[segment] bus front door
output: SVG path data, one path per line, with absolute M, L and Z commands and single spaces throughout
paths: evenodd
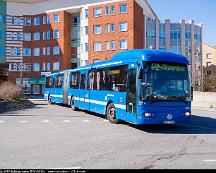
M 88 73 L 84 72 L 82 74 L 81 72 L 80 78 L 80 82 L 79 97 L 79 102 L 80 100 L 79 108 L 85 110 L 89 110 L 89 91 L 85 88 L 87 88 L 87 74 Z
M 136 104 L 136 69 L 129 69 L 128 72 L 128 78 L 127 95 L 127 101 L 126 108 L 127 116 L 130 122 L 135 122 L 136 120 L 137 105 Z

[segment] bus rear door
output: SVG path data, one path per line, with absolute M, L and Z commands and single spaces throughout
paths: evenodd
M 89 90 L 87 90 L 87 71 L 82 71 L 84 72 L 81 72 L 80 78 L 80 82 L 79 97 L 80 103 L 79 105 L 80 109 L 89 110 Z
M 68 104 L 68 88 L 69 82 L 68 84 L 69 75 L 69 71 L 65 70 L 67 71 L 64 71 L 64 75 L 63 88 L 63 104 L 69 105 Z

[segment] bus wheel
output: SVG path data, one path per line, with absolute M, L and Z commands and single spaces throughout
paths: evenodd
M 53 104 L 53 102 L 51 100 L 51 96 L 49 96 L 48 100 L 49 104 Z
M 75 100 L 73 96 L 71 99 L 71 108 L 73 111 L 77 111 L 78 110 L 76 106 L 75 105 Z
M 113 103 L 110 103 L 107 107 L 106 115 L 108 120 L 112 123 L 115 124 L 119 123 L 119 121 L 120 120 L 116 119 L 116 111 L 115 107 Z

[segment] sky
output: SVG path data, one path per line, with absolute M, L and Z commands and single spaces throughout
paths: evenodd
M 203 25 L 203 41 L 206 42 L 211 45 L 216 46 L 216 0 L 148 0 L 149 3 L 161 21 L 163 21 L 166 19 L 171 19 L 171 22 L 178 22 L 181 20 L 179 19 L 184 19 L 188 21 L 193 19 L 197 25 L 198 24 L 202 23 Z

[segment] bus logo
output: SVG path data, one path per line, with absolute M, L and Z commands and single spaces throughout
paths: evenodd
M 167 117 L 168 120 L 171 120 L 173 118 L 172 114 L 168 114 Z

